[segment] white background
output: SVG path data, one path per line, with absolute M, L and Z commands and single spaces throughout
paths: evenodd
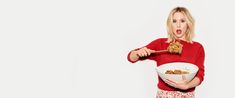
M 233 77 L 235 65 L 234 60 L 234 32 L 235 14 L 233 10 L 235 7 L 233 1 L 225 0 L 221 1 L 211 0 L 85 0 L 81 1 L 73 0 L 7 0 L 5 1 L 0 1 L 0 98 L 155 98 L 157 89 L 157 75 L 155 71 L 155 63 L 151 61 L 140 62 L 133 64 L 129 63 L 126 58 L 129 51 L 135 48 L 142 47 L 157 38 L 166 37 L 166 19 L 170 11 L 177 6 L 183 6 L 189 9 L 196 21 L 196 35 L 195 40 L 203 44 L 206 53 L 205 64 L 206 71 L 204 82 L 196 90 L 196 98 L 227 98 L 233 96 L 234 84 L 235 80 Z

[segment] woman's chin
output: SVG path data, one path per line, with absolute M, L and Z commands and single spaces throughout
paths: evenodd
M 178 39 L 182 39 L 184 37 L 181 35 L 175 37 Z
M 175 34 L 175 37 L 180 39 L 181 38 L 185 37 L 184 36 L 183 34 Z

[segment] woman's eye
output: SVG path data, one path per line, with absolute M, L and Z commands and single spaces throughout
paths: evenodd
M 173 23 L 176 23 L 176 20 L 173 20 Z
M 182 23 L 186 22 L 184 21 L 186 20 L 181 20 Z

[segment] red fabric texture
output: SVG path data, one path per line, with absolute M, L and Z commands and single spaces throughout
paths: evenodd
M 196 75 L 200 80 L 200 85 L 204 78 L 204 64 L 205 54 L 203 46 L 200 43 L 196 42 L 191 43 L 181 40 L 178 41 L 183 45 L 183 49 L 181 54 L 180 55 L 176 54 L 163 53 L 161 54 L 151 54 L 150 56 L 141 58 L 138 60 L 146 60 L 146 59 L 155 61 L 157 66 L 161 66 L 163 64 L 175 62 L 185 62 L 194 64 L 198 66 L 199 70 L 197 74 Z M 147 48 L 154 50 L 166 50 L 169 45 L 170 44 L 166 42 L 167 40 L 167 38 L 159 38 L 146 45 Z M 169 91 L 182 91 L 180 90 L 167 85 L 158 75 L 158 88 Z M 128 61 L 134 63 L 138 61 L 131 61 L 130 58 L 130 52 L 127 57 Z M 185 91 L 182 92 L 185 92 L 194 91 L 195 89 L 196 88 L 192 88 Z M 133 50 L 138 50 L 139 48 L 135 49 Z

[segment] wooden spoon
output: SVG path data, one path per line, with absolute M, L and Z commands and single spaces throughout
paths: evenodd
M 159 51 L 154 51 L 153 53 L 155 54 L 166 53 L 170 51 L 166 50 L 157 50 Z

